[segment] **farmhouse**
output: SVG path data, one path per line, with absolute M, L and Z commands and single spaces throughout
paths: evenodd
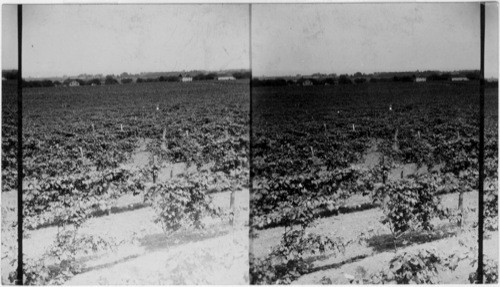
M 306 81 L 303 81 L 302 85 L 305 86 L 312 86 L 313 85 L 312 81 L 308 80 L 304 80 Z
M 192 82 L 193 80 L 193 78 L 191 77 L 185 76 L 187 77 L 181 77 L 181 82 Z
M 75 80 L 73 80 L 67 84 L 71 87 L 80 86 L 79 82 Z
M 426 82 L 426 78 L 424 77 L 416 77 L 415 80 L 415 82 Z
M 451 80 L 454 81 L 468 81 L 470 80 L 466 77 L 452 77 Z
M 232 76 L 218 76 L 217 80 L 221 81 L 234 80 L 236 79 Z

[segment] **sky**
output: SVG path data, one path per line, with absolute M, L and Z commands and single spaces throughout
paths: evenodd
M 431 70 L 479 69 L 479 3 L 430 3 L 336 4 L 253 4 L 251 25 L 252 45 L 250 50 L 250 18 L 248 5 L 186 5 L 23 5 L 23 77 L 45 77 L 82 74 L 111 74 L 202 69 L 207 70 L 250 68 L 249 50 L 252 51 L 252 71 L 255 76 L 272 76 L 319 73 L 338 73 Z M 2 69 L 17 68 L 17 22 L 15 5 L 2 5 Z M 486 60 L 485 77 L 498 77 L 498 6 L 494 3 L 486 4 Z
M 2 65 L 2 69 L 17 69 L 18 65 L 17 52 L 17 5 L 2 5 Z
M 41 77 L 86 74 L 109 74 L 193 70 L 249 69 L 249 5 L 205 5 L 194 4 L 190 5 L 23 5 L 23 77 Z M 3 20 L 5 37 L 1 38 L 9 43 L 2 44 L 2 51 L 6 48 L 12 49 L 11 42 L 15 33 L 15 23 L 9 27 Z M 15 57 L 14 53 L 5 52 L 2 56 L 4 69 L 16 64 L 9 60 Z M 5 19 L 10 9 L 4 5 L 3 15 Z M 15 7 L 11 13 L 15 14 Z
M 480 3 L 428 3 L 364 4 L 273 4 L 252 5 L 252 71 L 254 76 L 277 76 L 319 73 L 341 73 L 399 71 L 480 69 Z M 494 4 L 488 4 L 486 8 L 486 18 L 485 77 L 498 77 L 498 7 Z

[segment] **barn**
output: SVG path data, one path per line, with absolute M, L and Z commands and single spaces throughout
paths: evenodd
M 68 85 L 71 87 L 80 86 L 80 83 L 78 81 L 74 80 L 70 81 Z
M 220 76 L 217 78 L 219 81 L 223 81 L 234 80 L 236 79 L 232 76 Z
M 468 81 L 470 80 L 466 77 L 453 77 L 452 76 L 451 81 Z
M 415 82 L 426 82 L 426 78 L 424 77 L 416 77 L 415 80 Z
M 186 76 L 181 78 L 181 82 L 192 82 L 193 80 L 193 78 L 191 77 Z
M 308 80 L 306 80 L 302 82 L 302 85 L 305 86 L 312 86 L 313 85 L 312 81 Z

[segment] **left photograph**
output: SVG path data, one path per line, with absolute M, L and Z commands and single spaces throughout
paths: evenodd
M 190 4 L 172 5 L 22 5 L 22 57 L 23 239 L 23 283 L 27 285 L 97 285 L 248 284 L 249 190 L 250 69 L 249 42 L 249 5 Z M 17 166 L 16 156 L 17 110 L 17 5 L 2 5 L 2 284 L 15 284 L 17 261 L 16 230 Z

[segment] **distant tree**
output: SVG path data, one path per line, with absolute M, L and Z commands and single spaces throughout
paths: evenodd
M 363 77 L 364 76 L 361 72 L 357 72 L 352 76 L 359 78 L 359 77 Z
M 95 79 L 92 79 L 88 81 L 87 81 L 86 85 L 101 85 L 101 80 L 97 78 L 93 78 Z
M 205 80 L 205 75 L 202 73 L 200 73 L 198 74 L 193 77 L 193 81 L 200 81 Z
M 339 82 L 339 84 L 352 84 L 352 82 L 350 78 L 349 79 L 348 75 L 344 74 L 345 75 L 340 75 L 338 80 Z
M 180 82 L 182 78 L 183 77 L 179 78 L 178 76 L 167 76 L 169 77 L 164 77 L 164 81 L 171 82 Z
M 357 84 L 361 84 L 366 82 L 366 79 L 364 78 L 358 78 L 354 79 L 354 82 Z
M 475 80 L 479 80 L 480 78 L 480 73 L 478 72 L 470 72 L 465 75 L 468 79 L 472 81 Z
M 451 79 L 451 75 L 447 74 L 441 74 L 441 75 L 437 73 L 433 73 L 427 77 L 427 81 L 445 81 L 449 80 L 449 76 Z
M 63 81 L 63 85 L 68 86 L 66 85 L 70 85 L 68 84 L 73 80 L 69 78 L 68 78 Z
M 326 78 L 324 81 L 324 84 L 333 85 L 335 84 L 335 81 L 333 77 L 328 77 L 330 78 Z
M 121 83 L 124 84 L 129 84 L 133 82 L 134 81 L 130 78 L 123 78 L 122 80 L 121 78 Z
M 371 83 L 375 83 L 379 81 L 377 78 L 372 78 L 374 77 L 370 78 L 369 82 Z
M 105 85 L 112 85 L 120 83 L 111 75 L 107 75 L 105 79 Z
M 16 80 L 18 75 L 18 71 L 16 70 L 2 70 L 2 77 L 6 79 L 7 80 Z
M 217 80 L 218 77 L 216 73 L 210 73 L 206 75 L 205 78 L 207 80 Z
M 136 81 L 136 83 L 141 83 L 145 82 L 145 80 L 141 78 L 137 78 Z
M 414 80 L 415 79 L 411 76 L 394 76 L 393 79 L 394 82 L 413 82 Z
M 236 79 L 247 79 L 251 78 L 251 72 L 247 71 L 249 72 L 236 72 L 231 75 Z

